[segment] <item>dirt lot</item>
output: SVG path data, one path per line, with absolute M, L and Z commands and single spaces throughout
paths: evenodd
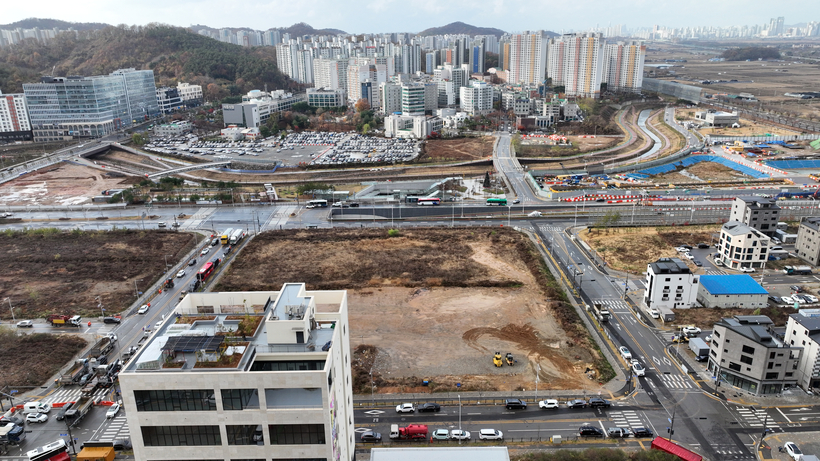
M 18 387 L 38 387 L 43 385 L 80 351 L 87 345 L 86 340 L 76 335 L 61 335 L 44 333 L 18 336 L 16 331 L 11 327 L 0 327 L 0 348 L 7 359 L 0 361 L 0 374 L 4 380 L 3 384 L 12 388 Z
M 684 170 L 705 181 L 733 181 L 747 179 L 751 177 L 732 169 L 724 165 L 712 162 L 700 162 L 685 169 Z M 653 181 L 660 184 L 675 183 L 694 183 L 698 181 L 677 172 L 658 175 L 653 177 Z
M 693 324 L 705 330 L 711 330 L 714 324 L 723 318 L 731 318 L 737 315 L 758 315 L 758 309 L 722 308 L 718 309 L 702 308 L 696 308 L 692 309 L 675 309 L 675 323 L 681 325 Z M 766 315 L 774 321 L 776 326 L 785 326 L 789 314 L 795 312 L 787 306 L 781 307 L 768 307 L 759 309 L 759 315 Z
M 425 153 L 421 160 L 431 160 L 437 162 L 465 161 L 486 159 L 492 155 L 495 138 L 491 136 L 483 136 L 485 137 L 449 139 L 445 140 L 440 139 L 427 141 L 425 148 Z
M 561 389 L 598 389 L 598 384 L 584 375 L 587 367 L 594 368 L 600 360 L 574 310 L 563 301 L 552 280 L 544 274 L 541 259 L 529 240 L 523 235 L 508 229 L 424 229 L 402 230 L 401 236 L 389 238 L 386 231 L 373 229 L 263 232 L 235 260 L 215 290 L 279 290 L 284 282 L 303 281 L 311 289 L 348 289 L 351 344 L 357 350 L 354 359 L 354 388 L 361 392 L 369 386 L 370 365 L 374 363 L 374 378 L 379 392 L 425 392 L 456 389 L 455 382 L 462 382 L 462 390 L 510 390 L 534 387 L 534 365 L 541 364 L 540 387 Z M 495 351 L 512 352 L 519 362 L 513 367 L 494 368 L 491 357 Z M 432 387 L 420 388 L 421 379 L 432 379 Z M 269 270 L 272 259 L 276 261 L 275 271 Z
M 75 205 L 91 203 L 91 198 L 100 194 L 103 190 L 115 188 L 125 188 L 140 181 L 139 177 L 113 177 L 103 171 L 88 167 L 67 163 L 62 163 L 54 166 L 36 171 L 4 184 L 0 185 L 0 205 Z
M 623 141 L 624 136 L 567 136 L 567 140 L 571 142 L 572 146 L 546 145 L 550 141 L 546 137 L 542 143 L 536 137 L 534 140 L 522 141 L 520 146 L 516 147 L 518 157 L 562 157 L 605 149 L 613 146 Z
M 164 263 L 161 255 L 175 255 L 167 261 L 175 261 L 185 255 L 195 243 L 193 234 L 159 231 L 120 230 L 109 232 L 60 231 L 56 229 L 39 229 L 22 232 L 7 231 L 0 233 L 0 255 L 7 269 L 0 273 L 0 299 L 10 298 L 14 306 L 16 319 L 42 318 L 52 313 L 87 315 L 96 318 L 101 314 L 94 297 L 100 296 L 108 313 L 118 313 L 135 301 L 134 280 L 138 281 L 140 290 L 145 290 L 161 277 Z M 9 309 L 0 309 L 0 318 L 11 320 Z
M 678 253 L 674 249 L 677 245 L 686 244 L 693 245 L 702 242 L 710 243 L 712 233 L 719 233 L 720 225 L 712 226 L 685 226 L 642 228 L 628 228 L 588 229 L 578 234 L 614 269 L 639 274 L 645 272 L 647 264 L 663 257 L 677 257 Z

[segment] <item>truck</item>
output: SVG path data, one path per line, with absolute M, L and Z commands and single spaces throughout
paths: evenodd
M 695 337 L 691 337 L 689 341 L 689 346 L 690 350 L 692 350 L 696 357 L 708 357 L 710 349 L 709 346 L 703 339 Z
M 240 242 L 245 236 L 245 232 L 241 229 L 236 229 L 233 233 L 230 238 L 230 245 L 234 245 Z
M 222 245 L 227 245 L 230 243 L 230 239 L 233 234 L 234 230 L 233 228 L 227 228 L 226 231 L 221 234 L 220 235 L 220 240 Z
M 53 326 L 64 326 L 66 325 L 79 327 L 82 319 L 81 316 L 77 315 L 69 317 L 70 316 L 59 314 L 56 314 L 47 316 L 47 321 Z
M 9 445 L 19 445 L 26 437 L 26 433 L 23 426 L 17 425 L 11 422 L 4 423 L 0 423 L 0 444 Z
M 96 377 L 91 380 L 82 388 L 81 393 L 82 396 L 91 396 L 96 391 L 99 386 L 99 378 Z
M 789 275 L 812 275 L 812 268 L 809 266 L 785 266 L 783 270 L 784 274 Z
M 610 311 L 606 307 L 599 303 L 593 303 L 593 311 L 596 317 L 600 322 L 604 323 L 609 321 L 611 316 Z
M 89 352 L 88 356 L 90 357 L 97 358 L 103 355 L 107 355 L 110 351 L 114 349 L 116 338 L 109 336 L 104 336 L 93 346 Z
M 33 413 L 49 413 L 51 409 L 51 405 L 46 403 L 38 402 L 28 402 L 24 404 L 23 414 L 27 415 Z
M 671 322 L 675 320 L 675 315 L 673 311 L 669 308 L 664 306 L 658 306 L 657 308 L 659 312 L 661 320 L 665 323 Z
M 72 405 L 72 406 L 65 414 L 65 419 L 70 426 L 75 425 L 86 415 L 92 406 L 93 402 L 93 397 L 84 395 Z
M 397 424 L 392 424 L 391 426 L 390 439 L 395 440 L 426 440 L 428 435 L 428 425 L 412 424 L 405 427 L 401 427 Z
M 87 367 L 88 361 L 87 359 L 82 359 L 75 362 L 70 369 L 69 369 L 58 378 L 58 384 L 63 385 L 70 385 L 77 384 L 84 375 L 88 373 Z

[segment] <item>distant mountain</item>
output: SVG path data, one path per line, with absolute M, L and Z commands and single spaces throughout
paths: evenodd
M 95 30 L 99 30 L 109 26 L 108 24 L 100 23 L 77 23 L 64 21 L 60 20 L 40 18 L 29 18 L 4 25 L 0 25 L 0 29 L 16 29 L 14 28 L 31 29 L 35 28 L 44 29 L 51 29 L 55 28 L 64 30 L 71 29 L 80 31 Z
M 463 34 L 472 36 L 479 35 L 494 35 L 499 37 L 506 33 L 505 31 L 499 29 L 493 28 L 478 27 L 461 22 L 453 22 L 453 23 L 440 27 L 429 28 L 417 34 L 419 36 L 445 35 L 447 34 L 454 35 Z
M 288 33 L 293 37 L 305 35 L 331 35 L 346 34 L 346 32 L 336 29 L 315 29 L 307 23 L 298 23 L 286 28 L 272 28 L 268 30 L 277 30 L 283 33 Z M 188 28 L 197 33 L 201 30 L 207 30 L 210 32 L 218 32 L 220 29 L 215 28 L 203 25 L 195 25 Z M 246 27 L 239 27 L 235 28 L 223 28 L 230 30 L 234 33 L 238 31 L 252 31 L 253 29 Z

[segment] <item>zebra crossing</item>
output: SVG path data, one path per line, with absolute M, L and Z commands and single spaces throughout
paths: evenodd
M 129 437 L 129 430 L 127 422 L 127 418 L 123 415 L 119 415 L 114 418 L 111 421 L 102 431 L 102 433 L 98 433 L 96 439 L 97 440 L 105 442 L 110 442 L 115 440 Z
M 611 311 L 629 311 L 629 306 L 625 301 L 618 299 L 599 298 L 601 299 L 592 299 L 593 303 L 601 304 L 607 307 Z
M 661 379 L 665 387 L 670 388 L 685 389 L 689 389 L 694 388 L 690 380 L 686 376 L 678 374 L 660 374 Z
M 626 428 L 646 427 L 647 426 L 640 418 L 636 410 L 626 410 L 624 411 L 609 411 L 608 415 L 613 422 L 617 427 Z
M 724 456 L 723 457 L 724 460 L 734 460 L 753 459 L 757 459 L 751 453 L 750 451 L 737 448 L 737 446 L 733 445 L 712 445 L 712 449 L 717 453 Z M 699 448 L 699 445 L 692 445 L 696 448 Z
M 706 275 L 726 275 L 728 274 L 724 271 L 720 270 L 710 270 L 706 272 Z
M 183 222 L 180 227 L 180 230 L 194 229 L 198 228 L 217 211 L 217 207 L 202 207 L 193 215 L 188 219 Z
M 62 387 L 51 394 L 39 400 L 44 403 L 75 402 L 81 398 L 81 387 Z M 113 387 L 106 389 L 105 388 L 96 390 L 92 396 L 93 399 L 101 398 L 110 400 L 109 397 L 113 396 L 114 391 Z
M 563 232 L 565 229 L 559 226 L 554 226 L 542 225 L 538 228 L 543 232 Z
M 766 409 L 752 409 L 747 407 L 737 406 L 735 409 L 742 419 L 745 424 L 751 427 L 763 427 L 765 420 L 767 428 L 775 429 L 780 427 L 772 417 L 767 418 L 767 413 Z

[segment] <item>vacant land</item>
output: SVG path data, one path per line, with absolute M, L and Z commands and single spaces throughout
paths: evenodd
M 135 280 L 143 291 L 164 275 L 164 255 L 168 255 L 168 262 L 176 261 L 186 254 L 195 243 L 193 234 L 159 231 L 118 230 L 109 232 L 63 231 L 55 229 L 38 229 L 20 232 L 6 231 L 0 233 L 0 256 L 6 268 L 0 275 L 0 299 L 10 298 L 17 319 L 41 318 L 54 313 L 69 315 L 79 314 L 96 317 L 101 313 L 94 298 L 99 296 L 108 313 L 118 313 L 135 301 Z M 0 317 L 11 320 L 9 309 L 0 309 Z
M 703 127 L 697 130 L 703 135 L 722 136 L 749 136 L 753 135 L 762 136 L 768 133 L 772 135 L 779 136 L 792 135 L 801 133 L 779 126 L 775 126 L 742 118 L 740 120 L 741 128 L 723 127 Z M 678 121 L 690 121 L 696 123 L 702 123 L 702 121 L 695 118 L 696 109 L 676 109 L 675 116 Z
M 704 181 L 735 181 L 739 180 L 750 179 L 751 177 L 728 167 L 722 164 L 711 162 L 700 162 L 684 169 L 687 172 Z M 672 183 L 692 183 L 699 182 L 695 179 L 684 175 L 679 172 L 672 172 L 653 177 L 654 182 L 663 184 Z
M 731 318 L 737 315 L 766 315 L 774 321 L 776 326 L 785 326 L 789 314 L 795 312 L 788 306 L 781 307 L 769 307 L 758 309 L 724 308 L 715 309 L 707 308 L 679 309 L 675 309 L 675 324 L 682 325 L 686 325 L 693 324 L 705 330 L 711 330 L 714 324 L 723 318 Z
M 47 334 L 43 333 L 18 336 L 16 331 L 11 327 L 0 327 L 0 348 L 7 359 L 0 361 L 0 374 L 4 380 L 4 385 L 14 388 L 19 387 L 38 387 L 44 384 L 80 351 L 87 345 L 86 340 L 76 335 L 67 335 Z
M 623 141 L 624 136 L 566 136 L 571 145 L 548 145 L 551 141 L 547 138 L 534 138 L 515 143 L 517 157 L 530 158 L 548 157 L 546 158 L 571 156 L 577 154 L 601 150 L 614 146 Z
M 685 226 L 642 228 L 611 228 L 603 229 L 591 228 L 578 234 L 602 257 L 611 268 L 639 274 L 645 272 L 647 264 L 663 257 L 678 257 L 675 247 L 684 244 L 693 245 L 702 242 L 710 243 L 713 233 L 719 233 L 720 226 Z
M 425 152 L 421 159 L 423 161 L 445 162 L 460 161 L 482 160 L 492 156 L 495 138 L 491 136 L 482 136 L 484 137 L 429 140 L 425 145 Z
M 545 269 L 539 254 L 526 236 L 509 229 L 472 229 L 424 229 L 402 230 L 399 236 L 389 237 L 385 230 L 357 229 L 264 232 L 252 240 L 228 270 L 214 290 L 279 290 L 285 282 L 305 282 L 309 289 L 348 289 L 351 345 L 358 350 L 354 360 L 354 385 L 360 392 L 371 368 L 379 392 L 407 392 L 456 389 L 455 382 L 468 390 L 510 390 L 534 387 L 536 364 L 540 364 L 540 387 L 562 389 L 599 388 L 585 373 L 586 368 L 608 369 L 592 345 L 576 314 Z M 495 368 L 491 362 L 494 351 L 511 352 L 519 361 L 514 367 Z M 421 379 L 432 379 L 432 387 L 420 388 Z
M 4 184 L 0 185 L 0 204 L 21 206 L 30 205 L 77 205 L 91 203 L 92 197 L 101 195 L 102 190 L 126 188 L 139 182 L 140 178 L 132 176 L 113 175 L 98 169 L 64 162 L 48 168 L 38 170 Z

